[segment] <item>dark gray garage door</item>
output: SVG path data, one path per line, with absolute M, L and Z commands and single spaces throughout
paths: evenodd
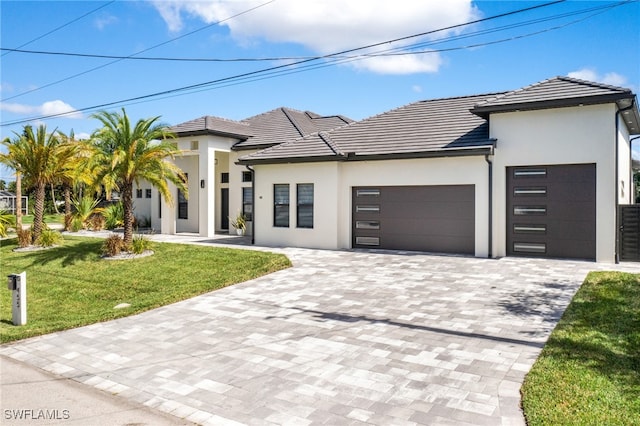
M 448 185 L 446 186 L 394 186 L 354 187 L 352 196 L 353 202 L 352 219 L 353 247 L 424 251 L 448 253 L 475 254 L 475 185 Z
M 596 259 L 596 164 L 507 167 L 507 255 L 518 255 L 591 259 Z

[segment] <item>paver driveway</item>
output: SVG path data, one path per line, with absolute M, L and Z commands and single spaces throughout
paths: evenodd
M 281 249 L 294 261 L 294 268 L 139 315 L 2 346 L 0 353 L 200 424 L 326 424 L 330 425 L 363 424 L 389 425 L 440 424 L 524 424 L 519 405 L 521 383 L 559 317 L 588 271 L 600 267 L 594 263 L 510 258 L 496 260 L 403 253 L 378 253 Z

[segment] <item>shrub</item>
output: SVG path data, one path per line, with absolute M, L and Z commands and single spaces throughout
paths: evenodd
M 140 254 L 147 250 L 150 250 L 152 246 L 152 242 L 145 236 L 140 234 L 136 234 L 133 239 L 132 244 L 131 251 L 135 254 Z
M 7 232 L 9 228 L 15 227 L 15 216 L 4 210 L 0 210 L 0 237 L 7 237 Z
M 45 247 L 49 247 L 60 244 L 62 243 L 63 239 L 62 235 L 58 231 L 48 228 L 44 228 L 40 235 L 35 243 L 40 246 Z
M 92 230 L 97 231 L 103 230 L 105 227 L 105 220 L 102 214 L 98 213 L 95 213 L 91 215 L 87 221 L 87 227 Z
M 80 222 L 80 228 L 75 230 L 85 229 L 89 226 L 88 222 L 92 215 L 100 213 L 102 209 L 98 208 L 99 200 L 93 198 L 89 196 L 86 196 L 79 200 L 75 199 L 71 201 L 75 210 L 73 214 L 74 218 L 74 222 Z M 77 227 L 77 223 L 72 223 L 72 229 L 75 229 Z
M 104 242 L 102 246 L 102 253 L 107 256 L 115 256 L 119 254 L 125 250 L 125 246 L 124 241 L 119 235 L 110 235 Z
M 32 234 L 30 229 L 23 229 L 18 228 L 16 231 L 18 239 L 18 246 L 21 248 L 27 247 L 31 245 L 32 239 Z
M 120 227 L 124 226 L 124 210 L 122 202 L 119 202 L 105 207 L 102 213 L 105 219 L 105 228 L 111 230 Z

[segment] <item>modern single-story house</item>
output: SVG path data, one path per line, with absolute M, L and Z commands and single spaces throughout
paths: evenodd
M 617 260 L 618 205 L 633 203 L 630 135 L 640 133 L 640 115 L 635 95 L 628 89 L 559 76 L 514 91 L 416 102 L 358 122 L 336 117 L 308 116 L 309 120 L 327 120 L 327 127 L 299 131 L 295 138 L 266 136 L 248 123 L 214 119 L 209 127 L 204 118 L 174 127 L 186 156 L 176 161 L 189 174 L 191 197 L 196 194 L 199 215 L 207 219 L 182 226 L 175 218 L 182 207 L 161 216 L 161 233 L 188 231 L 205 235 L 212 229 L 225 229 L 214 194 L 228 186 L 231 212 L 243 206 L 240 187 L 251 187 L 253 234 L 255 244 L 333 249 L 368 248 L 423 251 L 493 257 L 516 255 L 573 258 L 610 262 Z M 188 134 L 191 125 L 201 133 Z M 206 191 L 213 180 L 216 191 Z M 223 173 L 230 173 L 225 186 Z

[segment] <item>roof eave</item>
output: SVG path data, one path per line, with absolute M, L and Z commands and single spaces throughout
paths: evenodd
M 179 132 L 171 131 L 179 138 L 183 137 L 198 136 L 205 136 L 210 135 L 228 137 L 239 139 L 242 141 L 245 141 L 252 137 L 252 135 L 240 134 L 231 132 L 215 131 L 207 129 L 196 130 Z
M 252 159 L 238 160 L 237 165 L 283 164 L 290 163 L 305 163 L 316 162 L 339 161 L 374 161 L 404 159 L 436 158 L 449 157 L 474 156 L 492 155 L 494 153 L 495 141 L 491 141 L 494 143 L 488 145 L 458 148 L 447 148 L 438 150 L 400 153 L 359 154 L 355 153 L 350 153 L 343 155 L 308 157 L 292 157 Z
M 246 159 L 244 160 L 240 159 L 234 164 L 239 165 L 248 165 L 275 164 L 304 163 L 323 162 L 340 161 L 344 161 L 345 157 L 342 157 L 333 155 L 331 156 L 291 157 L 273 158 L 251 159 Z
M 570 98 L 566 98 L 542 101 L 523 102 L 519 103 L 500 105 L 476 106 L 469 111 L 485 119 L 492 113 L 502 113 L 519 111 L 532 110 L 590 105 L 610 103 L 618 103 L 619 101 L 633 99 L 635 95 L 631 92 L 627 93 Z

